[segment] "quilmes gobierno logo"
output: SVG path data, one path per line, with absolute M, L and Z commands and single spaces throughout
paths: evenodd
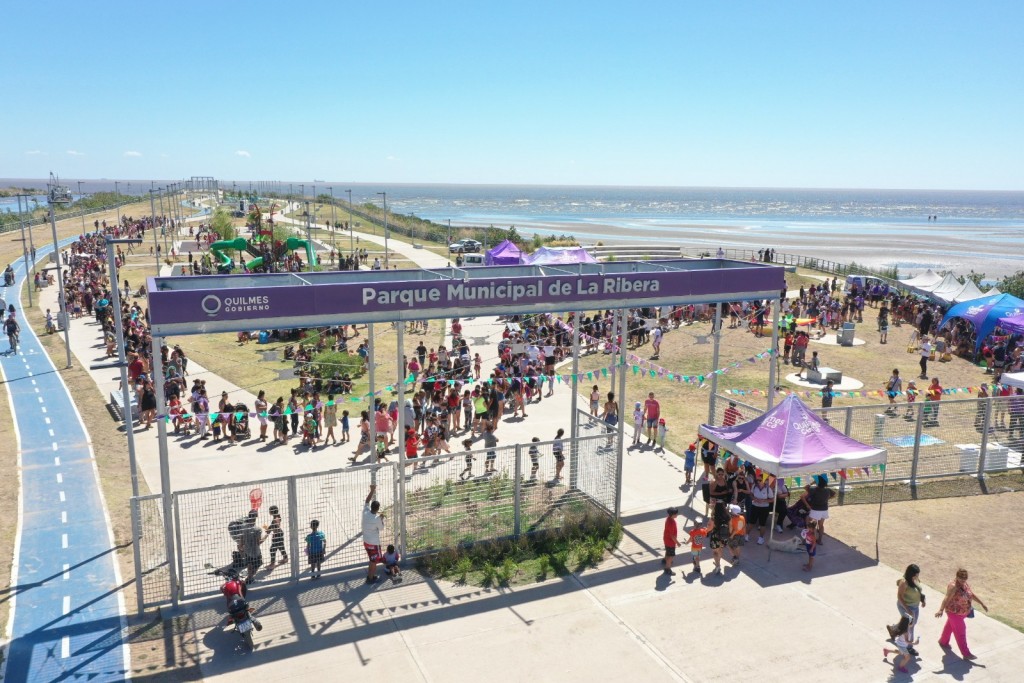
M 265 295 L 219 297 L 209 293 L 201 301 L 201 307 L 208 317 L 216 317 L 222 313 L 242 313 L 268 311 L 270 309 L 269 302 L 269 296 Z

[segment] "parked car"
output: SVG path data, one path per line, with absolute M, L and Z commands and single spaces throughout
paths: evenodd
M 480 252 L 482 247 L 481 243 L 475 240 L 469 239 L 461 239 L 449 245 L 449 251 L 452 253 L 473 253 Z

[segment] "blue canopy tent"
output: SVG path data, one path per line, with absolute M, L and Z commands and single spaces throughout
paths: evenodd
M 956 318 L 962 318 L 973 324 L 976 334 L 976 350 L 980 348 L 983 341 L 997 326 L 1000 318 L 1012 317 L 1024 313 L 1024 301 L 1014 296 L 1005 293 L 992 297 L 985 297 L 963 302 L 950 308 L 940 323 L 939 328 L 943 327 Z

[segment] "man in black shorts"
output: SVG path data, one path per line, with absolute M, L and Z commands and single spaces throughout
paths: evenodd
M 664 528 L 663 539 L 665 547 L 665 557 L 663 561 L 664 566 L 663 571 L 667 574 L 674 574 L 671 568 L 677 547 L 681 545 L 678 539 L 678 533 L 676 519 L 678 512 L 678 508 L 672 507 L 667 510 L 667 515 Z

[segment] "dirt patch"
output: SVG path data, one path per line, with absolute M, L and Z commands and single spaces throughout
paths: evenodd
M 997 531 L 997 520 L 1011 521 L 1017 518 L 1024 507 L 1024 491 L 1007 493 L 886 503 L 883 509 L 880 539 L 880 561 L 900 571 L 911 563 L 919 564 L 923 582 L 932 588 L 928 605 L 937 609 L 944 588 L 960 567 L 969 569 L 972 586 L 983 598 L 991 610 L 990 614 L 1019 630 L 1024 630 L 1024 571 L 1024 544 L 1012 541 L 1013 536 Z M 873 557 L 878 506 L 865 504 L 844 506 L 833 509 L 827 524 L 827 533 Z

